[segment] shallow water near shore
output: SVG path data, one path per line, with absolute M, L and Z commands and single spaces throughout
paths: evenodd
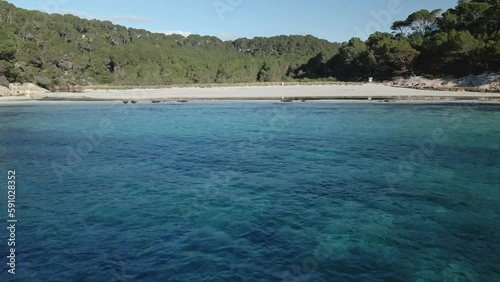
M 2 175 L 15 168 L 17 176 L 17 281 L 500 281 L 500 107 L 491 105 L 450 104 L 446 105 L 315 103 L 188 103 L 184 104 L 137 104 L 13 105 L 0 107 L 0 148 Z M 6 226 L 6 176 L 0 196 L 1 223 Z M 11 281 L 4 258 L 0 281 Z M 6 246 L 8 232 L 0 231 L 0 242 Z M 1 258 L 7 256 L 2 246 Z

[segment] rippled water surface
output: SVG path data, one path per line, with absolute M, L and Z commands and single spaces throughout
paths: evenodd
M 2 174 L 13 168 L 17 171 L 17 281 L 500 281 L 500 106 L 296 103 L 189 103 L 151 105 L 93 104 L 2 106 L 0 110 L 0 147 Z M 0 204 L 1 225 L 6 226 L 6 180 L 3 176 Z M 7 231 L 3 226 L 0 232 L 1 257 L 6 258 Z M 4 258 L 0 281 L 11 281 Z

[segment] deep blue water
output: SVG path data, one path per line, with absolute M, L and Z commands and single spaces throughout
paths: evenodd
M 500 107 L 484 105 L 433 105 L 318 103 L 190 103 L 152 105 L 92 104 L 0 106 L 0 143 L 1 167 L 0 220 L 1 281 L 385 281 L 500 281 Z M 17 262 L 15 279 L 7 273 L 6 174 L 11 168 L 17 171 Z

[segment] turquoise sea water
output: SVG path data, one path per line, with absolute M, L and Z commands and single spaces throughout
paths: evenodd
M 428 281 L 500 281 L 500 107 L 484 105 L 429 105 L 322 103 L 190 103 L 150 105 L 91 104 L 0 106 L 0 147 L 2 179 L 0 198 L 0 220 L 1 281 Z M 6 224 L 7 169 L 17 173 L 17 261 L 15 278 L 7 274 L 7 237 Z

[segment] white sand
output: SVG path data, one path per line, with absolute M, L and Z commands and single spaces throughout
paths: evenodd
M 242 99 L 255 100 L 279 100 L 283 97 L 292 98 L 336 99 L 366 99 L 370 98 L 377 99 L 383 98 L 401 100 L 449 100 L 462 99 L 466 97 L 472 97 L 476 100 L 500 100 L 500 93 L 486 93 L 439 91 L 418 90 L 412 89 L 390 87 L 379 84 L 365 84 L 361 85 L 323 85 L 271 86 L 227 87 L 201 88 L 177 88 L 155 89 L 111 90 L 104 90 L 86 91 L 82 93 L 43 93 L 22 97 L 0 97 L 0 103 L 28 102 L 46 98 L 57 99 L 100 100 L 116 101 L 131 100 L 141 101 L 162 100 L 174 101 L 179 100 L 228 100 L 233 99 L 238 100 Z

